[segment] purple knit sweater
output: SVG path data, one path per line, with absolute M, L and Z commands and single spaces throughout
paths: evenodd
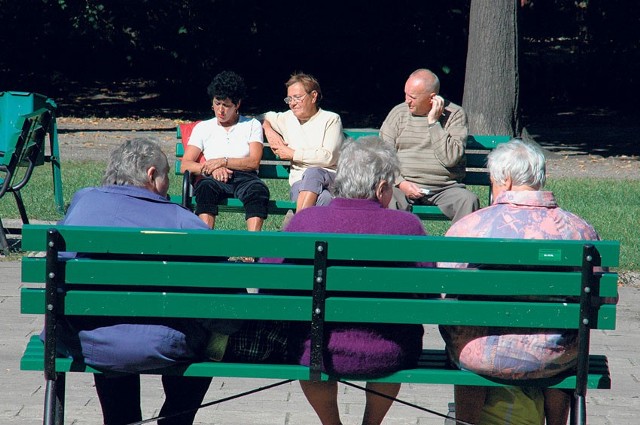
M 363 378 L 381 376 L 405 368 L 414 367 L 422 348 L 423 327 L 419 325 L 375 324 L 332 324 L 324 328 L 328 330 L 328 353 L 323 357 L 325 371 L 337 375 Z M 289 232 L 301 232 L 410 235 L 426 235 L 422 224 L 416 216 L 408 212 L 386 209 L 374 200 L 336 198 L 328 205 L 308 208 L 296 213 L 284 231 Z M 310 342 L 308 336 L 308 326 L 296 329 L 299 339 L 299 364 L 310 365 Z M 297 341 L 295 334 L 291 341 Z

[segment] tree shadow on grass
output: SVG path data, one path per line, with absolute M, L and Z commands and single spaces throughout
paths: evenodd
M 561 110 L 554 112 L 547 112 L 526 116 L 524 121 L 527 132 L 535 141 L 549 151 L 562 151 L 580 155 L 597 155 L 605 157 L 621 156 L 636 157 L 640 160 L 640 113 L 614 111 L 594 108 L 590 109 Z

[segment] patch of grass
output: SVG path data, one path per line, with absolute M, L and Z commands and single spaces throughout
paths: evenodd
M 637 223 L 637 217 L 640 217 L 640 181 L 623 181 L 599 179 L 560 179 L 551 181 L 547 185 L 547 189 L 553 191 L 560 206 L 565 209 L 574 213 L 583 218 L 594 227 L 603 240 L 617 240 L 621 242 L 621 250 L 620 269 L 627 271 L 640 271 L 640 229 Z
M 595 227 L 602 239 L 619 240 L 622 246 L 621 263 L 620 269 L 626 271 L 640 271 L 640 228 L 636 223 L 636 217 L 640 217 L 640 181 L 623 181 L 599 179 L 560 179 L 548 182 L 547 189 L 553 191 L 561 207 L 582 217 Z M 29 219 L 48 220 L 58 220 L 63 217 L 55 208 L 52 190 L 53 185 L 50 166 L 46 165 L 36 169 L 32 179 L 22 192 Z M 83 187 L 99 185 L 106 163 L 91 161 L 68 161 L 63 164 L 62 171 L 64 198 L 66 206 L 70 202 L 74 193 Z M 217 229 L 245 229 L 244 214 L 220 214 L 216 225 Z M 19 214 L 12 195 L 7 193 L 0 201 L 0 218 L 18 218 Z M 273 199 L 288 199 L 288 185 L 286 181 L 267 180 Z M 430 235 L 443 235 L 449 227 L 449 222 L 424 221 L 425 228 Z M 274 215 L 265 222 L 265 230 L 280 230 L 283 217 Z M 177 176 L 171 175 L 170 193 L 180 193 L 181 179 Z M 486 206 L 488 199 L 487 188 L 471 188 L 478 194 L 482 206 Z
M 59 220 L 63 216 L 56 210 L 53 193 L 53 179 L 50 164 L 36 167 L 29 183 L 21 191 L 27 214 L 30 219 L 47 220 Z M 62 164 L 61 169 L 64 200 L 65 206 L 69 204 L 74 193 L 81 188 L 100 184 L 106 163 L 93 161 L 70 161 Z M 0 200 L 0 218 L 19 218 L 19 213 L 13 195 L 7 192 Z

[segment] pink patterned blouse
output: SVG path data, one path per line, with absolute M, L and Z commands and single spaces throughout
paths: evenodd
M 506 379 L 530 379 L 550 377 L 574 366 L 577 353 L 577 334 L 573 331 L 560 330 L 541 333 L 528 329 L 485 327 L 441 326 L 440 330 L 450 355 L 459 367 L 479 374 Z M 466 237 L 579 240 L 599 240 L 598 235 L 591 225 L 579 217 L 558 207 L 552 192 L 544 191 L 507 191 L 500 194 L 492 205 L 466 216 L 451 227 L 445 236 Z M 465 264 L 441 264 L 437 267 L 466 267 Z

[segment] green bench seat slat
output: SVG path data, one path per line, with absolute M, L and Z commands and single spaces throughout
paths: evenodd
M 449 366 L 444 350 L 429 349 L 424 351 L 417 367 L 397 372 L 385 377 L 371 380 L 377 382 L 390 382 L 448 384 L 495 386 L 501 384 L 469 372 L 453 369 Z M 181 370 L 176 368 L 174 373 L 186 376 L 209 376 L 251 378 L 288 379 L 300 380 L 309 379 L 309 370 L 306 366 L 276 364 L 272 365 L 258 364 L 207 362 L 192 363 Z M 611 380 L 606 357 L 599 355 L 591 355 L 589 361 L 588 387 L 594 389 L 611 389 Z M 37 336 L 32 336 L 22 357 L 20 366 L 21 370 L 39 371 L 43 370 L 44 345 Z M 92 367 L 64 358 L 57 358 L 56 363 L 56 370 L 60 372 L 81 372 L 102 373 Z M 561 376 L 547 380 L 550 387 L 558 388 L 575 388 L 575 376 Z M 329 377 L 325 374 L 321 374 L 324 381 Z M 171 373 L 164 369 L 161 373 Z
M 206 230 L 133 229 L 109 229 L 107 238 L 100 238 L 107 230 L 97 227 L 70 226 L 61 230 L 66 242 L 67 250 L 82 252 L 138 253 L 147 255 L 238 256 L 249 256 L 258 257 L 273 256 L 298 259 L 313 259 L 316 241 L 327 241 L 331 247 L 328 254 L 329 259 L 342 260 L 357 259 L 375 261 L 451 261 L 479 264 L 502 264 L 506 260 L 500 247 L 504 243 L 509 243 L 509 263 L 536 266 L 578 266 L 582 255 L 584 241 L 560 241 L 466 238 L 453 238 L 430 236 L 356 235 L 301 233 L 227 231 L 216 231 L 216 243 L 212 244 L 209 238 L 211 232 Z M 22 245 L 24 250 L 38 251 L 45 246 L 47 225 L 26 225 L 23 229 Z M 618 241 L 593 241 L 601 256 L 603 267 L 618 267 L 619 245 Z M 401 239 L 404 250 L 388 249 Z

